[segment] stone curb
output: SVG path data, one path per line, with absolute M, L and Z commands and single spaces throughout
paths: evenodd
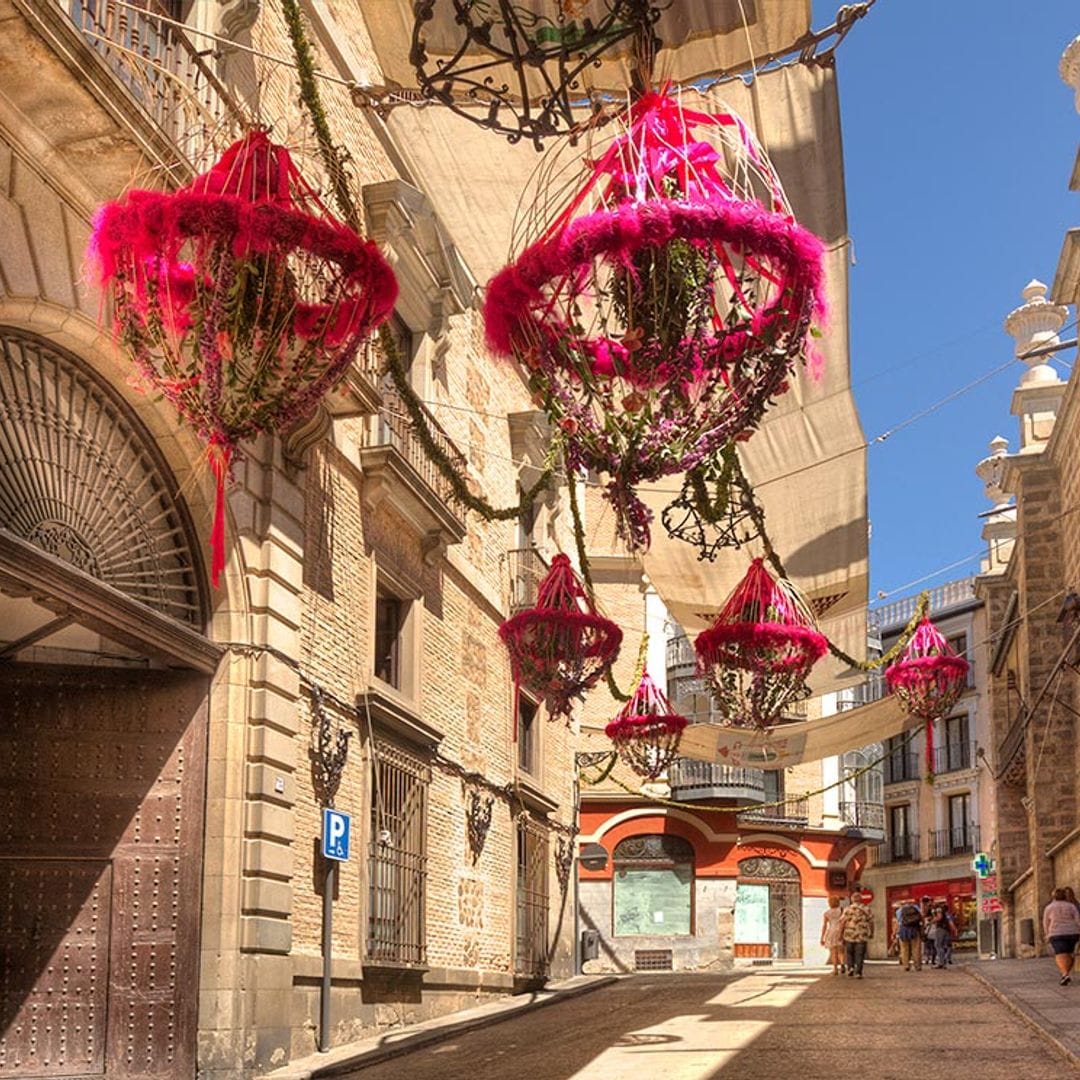
M 1022 1020 L 1076 1068 L 1080 1070 L 1080 1057 L 1040 1022 L 1036 1011 L 1014 1000 L 1008 995 L 970 965 L 964 965 L 959 969 L 966 972 L 976 981 L 986 988 L 1003 1004 Z
M 393 1030 L 363 1041 L 334 1048 L 327 1053 L 309 1055 L 277 1070 L 261 1074 L 259 1080 L 308 1080 L 338 1076 L 350 1071 L 361 1069 L 473 1030 L 502 1022 L 526 1012 L 580 996 L 616 982 L 621 977 L 616 975 L 598 976 L 583 975 L 555 984 L 544 990 L 484 1004 L 474 1008 L 401 1029 Z

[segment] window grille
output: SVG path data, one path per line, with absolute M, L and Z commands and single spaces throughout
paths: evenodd
M 634 950 L 634 965 L 635 971 L 673 971 L 673 950 Z
M 372 761 L 371 832 L 369 847 L 369 895 L 367 957 L 371 962 L 421 966 L 426 961 L 425 908 L 427 862 L 426 845 L 426 806 L 431 774 L 428 766 L 408 753 L 384 743 L 376 748 Z
M 515 973 L 536 978 L 546 976 L 548 969 L 548 931 L 549 887 L 548 883 L 549 841 L 548 830 L 532 819 L 524 818 L 518 821 L 516 833 L 517 855 L 515 941 Z

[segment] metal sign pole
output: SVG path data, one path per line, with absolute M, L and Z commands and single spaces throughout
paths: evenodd
M 318 1047 L 319 1052 L 328 1052 L 330 1048 L 330 1028 L 332 972 L 332 921 L 333 897 L 336 879 L 336 860 L 326 858 L 322 920 L 322 947 L 323 965 L 320 1000 L 319 1042 Z

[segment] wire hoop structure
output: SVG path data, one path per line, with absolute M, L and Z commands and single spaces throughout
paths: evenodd
M 257 129 L 233 144 L 210 170 L 175 192 L 133 190 L 97 212 L 88 254 L 102 286 L 109 288 L 114 303 L 115 335 L 131 355 L 144 383 L 167 399 L 204 442 L 218 489 L 211 537 L 213 582 L 217 586 L 224 563 L 224 490 L 239 443 L 260 434 L 284 432 L 309 414 L 347 372 L 364 340 L 392 311 L 398 290 L 394 274 L 377 247 L 334 218 L 296 168 L 288 151 Z
M 605 729 L 621 759 L 637 774 L 649 780 L 655 780 L 666 772 L 677 756 L 682 734 L 689 721 L 685 717 L 676 713 L 665 695 L 646 672 L 642 676 L 632 696 Z
M 705 680 L 724 718 L 729 725 L 765 729 L 779 721 L 786 705 L 807 695 L 806 680 L 812 667 L 828 649 L 827 639 L 817 630 L 810 608 L 787 581 L 774 579 L 760 558 L 754 560 L 711 626 L 699 634 L 695 642 L 699 673 Z
M 965 686 L 969 667 L 968 661 L 955 653 L 928 616 L 922 620 L 901 656 L 885 672 L 886 685 L 897 697 L 904 711 L 927 721 L 933 721 L 946 715 L 956 703 Z
M 597 613 L 565 554 L 557 554 L 545 578 L 539 583 L 536 605 L 519 613 L 500 625 L 499 634 L 509 653 L 515 683 L 540 698 L 546 706 L 550 720 L 569 716 L 574 700 L 599 681 L 617 656 L 623 634 L 617 624 Z
M 516 226 L 518 256 L 489 283 L 484 311 L 488 341 L 497 354 L 515 357 L 526 371 L 533 397 L 563 432 L 569 467 L 593 469 L 608 476 L 606 496 L 615 510 L 620 535 L 632 550 L 648 548 L 650 514 L 636 492 L 637 484 L 686 471 L 733 440 L 749 438 L 771 401 L 786 391 L 793 368 L 804 352 L 812 319 L 823 314 L 822 244 L 795 222 L 775 172 L 744 122 L 731 112 L 684 109 L 682 98 L 653 91 L 630 103 L 612 127 L 618 132 L 575 158 L 565 146 L 554 150 L 537 174 L 536 192 L 521 202 L 534 208 Z

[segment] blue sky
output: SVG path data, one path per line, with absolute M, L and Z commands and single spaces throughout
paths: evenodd
M 1020 289 L 1034 276 L 1051 285 L 1066 228 L 1080 224 L 1080 196 L 1067 187 L 1080 136 L 1080 117 L 1056 67 L 1064 47 L 1080 30 L 1080 7 L 1075 0 L 978 0 L 880 0 L 840 47 L 838 57 L 849 223 L 857 261 L 851 272 L 852 383 L 868 440 L 1009 359 L 1013 343 L 1001 326 L 1006 313 L 1021 302 Z M 871 540 L 871 600 L 980 550 L 980 512 L 988 506 L 973 468 L 999 432 L 1016 448 L 1017 424 L 1008 407 L 1023 365 L 1019 363 L 868 451 Z M 974 560 L 928 582 L 931 586 L 978 570 Z M 830 23 L 837 7 L 816 1 L 815 26 Z

